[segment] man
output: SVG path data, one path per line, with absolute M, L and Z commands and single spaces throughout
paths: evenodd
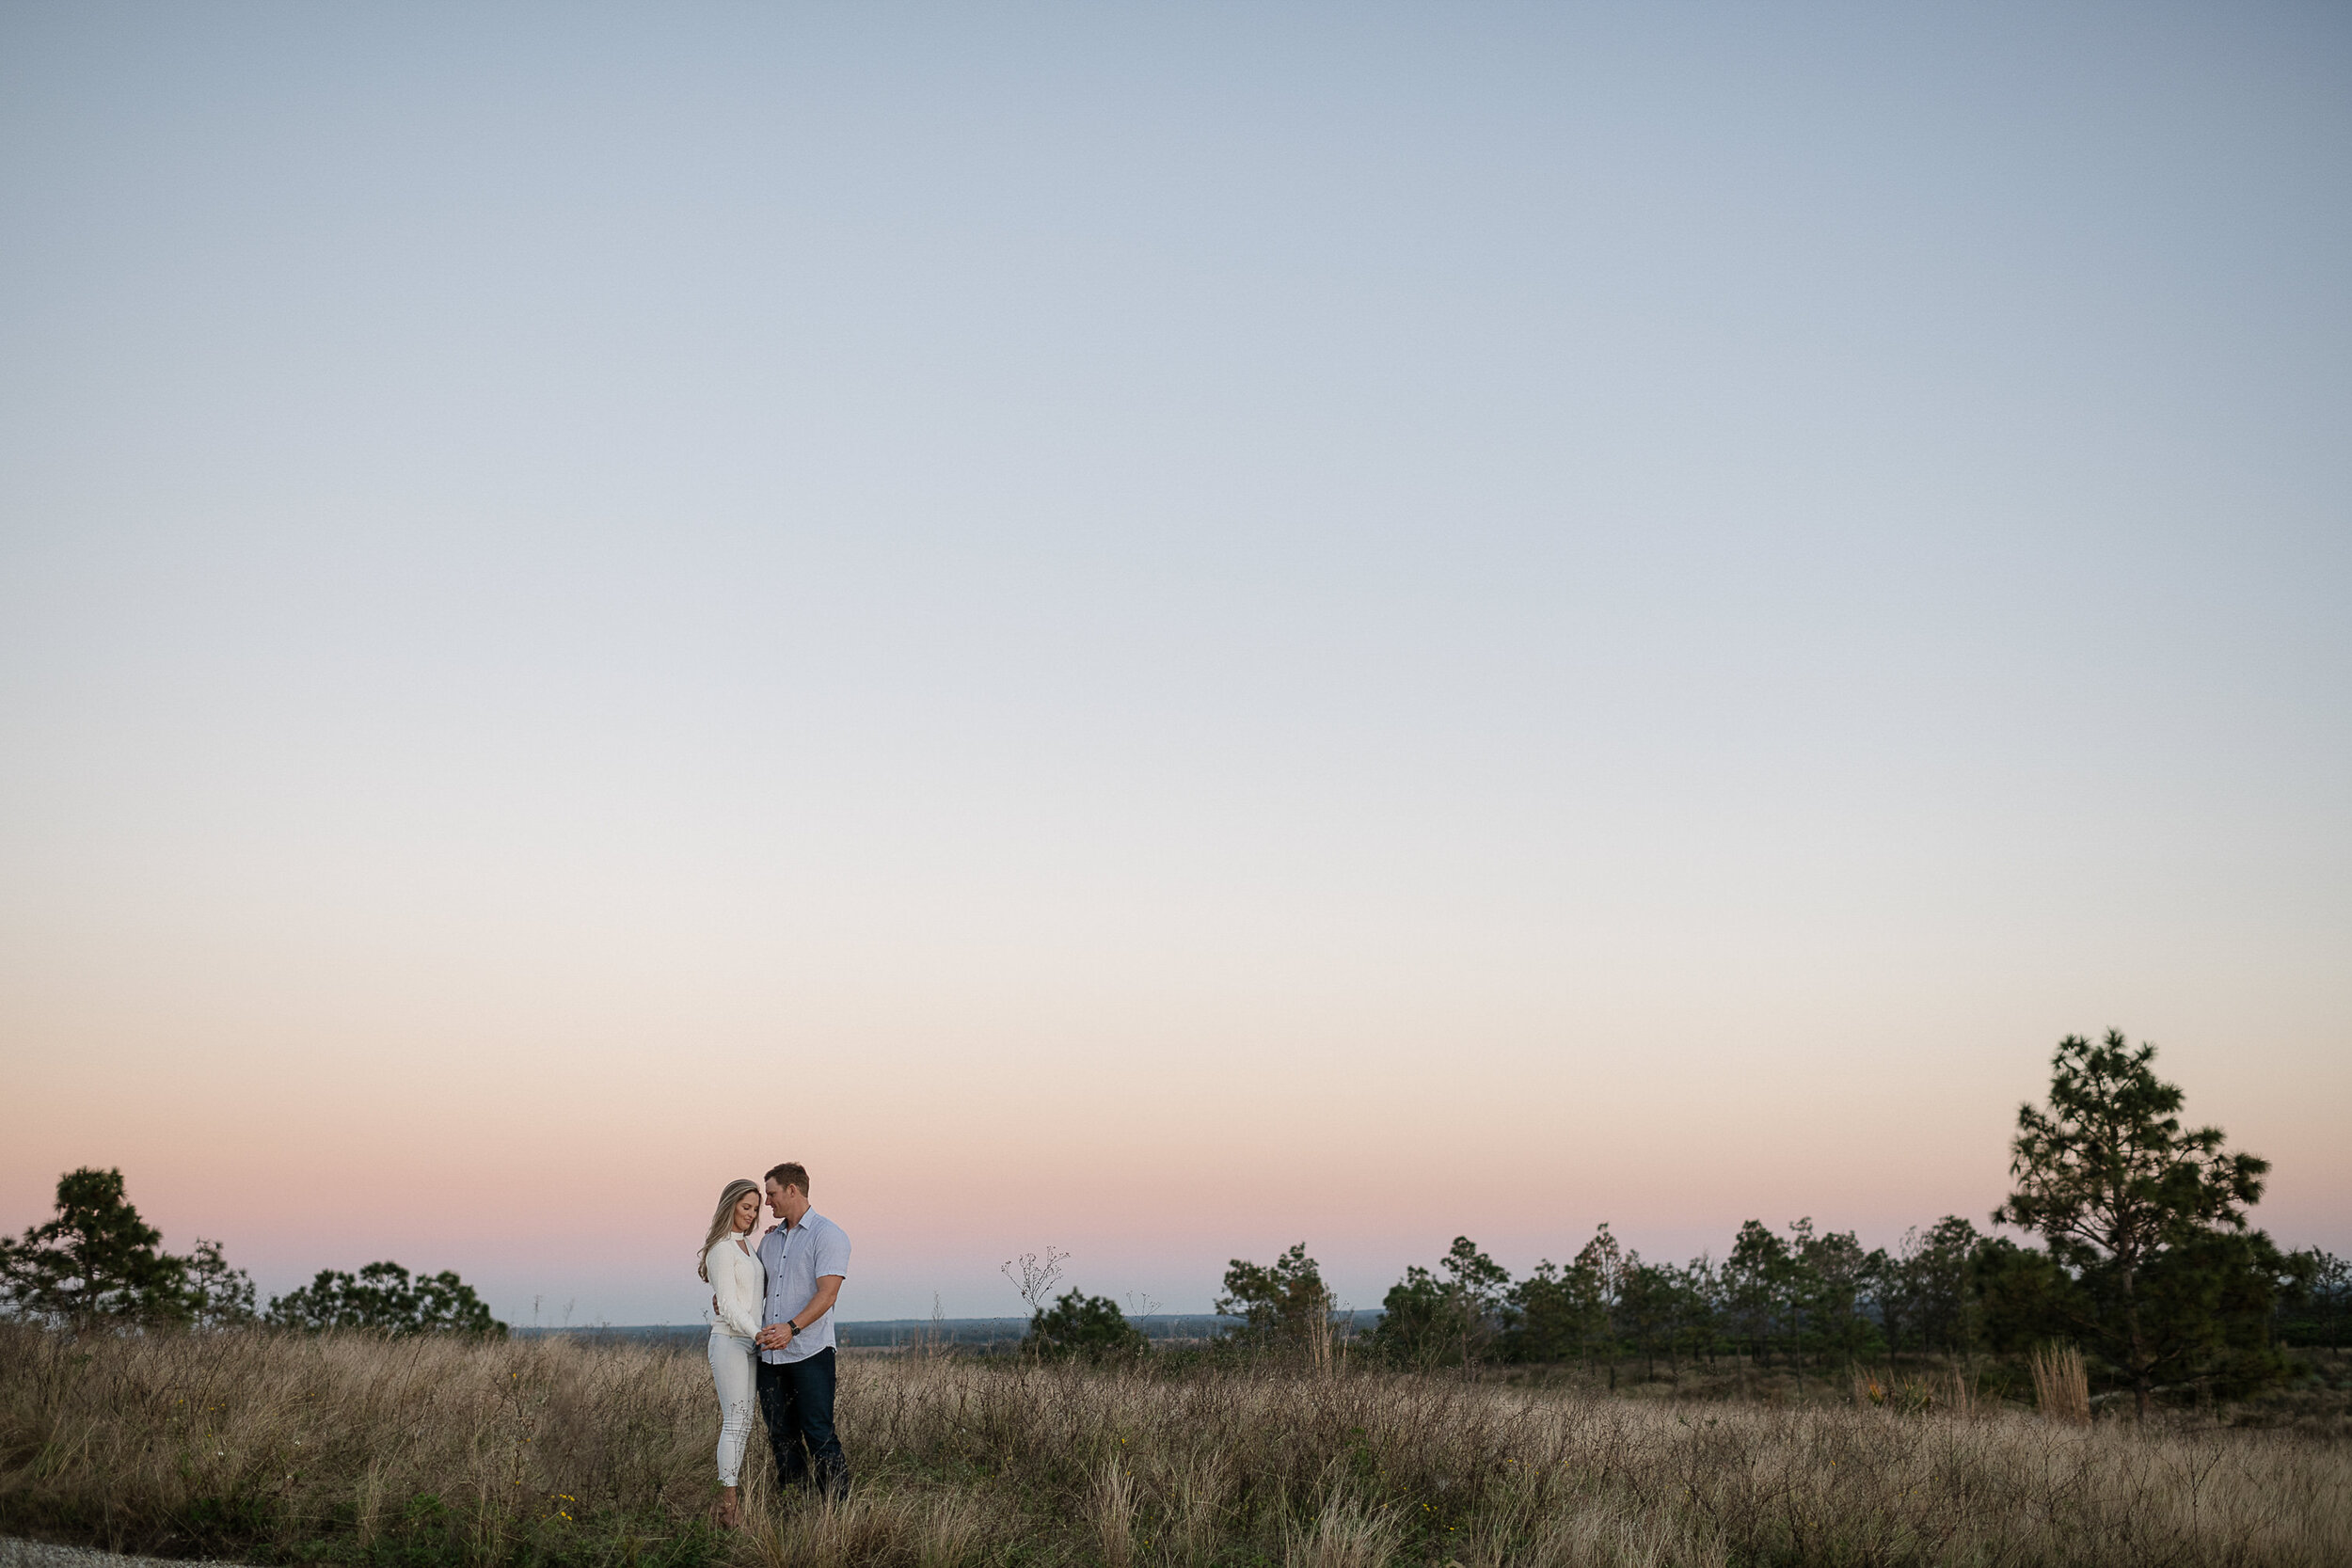
M 834 1497 L 846 1493 L 849 1478 L 845 1457 L 834 1431 L 835 1335 L 833 1312 L 850 1256 L 850 1241 L 840 1227 L 810 1208 L 808 1173 L 801 1164 L 787 1162 L 771 1168 L 764 1177 L 768 1205 L 782 1223 L 768 1232 L 757 1250 L 768 1279 L 755 1385 L 783 1488 L 816 1484 Z

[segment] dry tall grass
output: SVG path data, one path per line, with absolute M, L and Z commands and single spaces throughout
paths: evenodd
M 1568 1568 L 1679 1564 L 2333 1564 L 2352 1561 L 2352 1448 L 2264 1433 L 2061 1424 L 2019 1415 L 1645 1403 L 1378 1372 L 1108 1370 L 918 1358 L 845 1362 L 840 1417 L 857 1483 L 841 1505 L 771 1498 L 747 1464 L 751 1528 L 732 1538 L 707 1528 L 717 1412 L 700 1358 L 631 1348 L 230 1336 L 74 1342 L 0 1327 L 0 1527 L 151 1549 L 395 1565 L 730 1562 L 741 1568 L 1101 1563 L 1124 1568 L 1257 1563 L 1352 1568 L 1430 1561 Z
M 2048 1418 L 2086 1426 L 2092 1418 L 2086 1364 L 2079 1350 L 2070 1346 L 2042 1346 L 2027 1358 L 2039 1412 Z

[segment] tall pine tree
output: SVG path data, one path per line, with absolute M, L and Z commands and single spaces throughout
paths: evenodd
M 2260 1254 L 2270 1250 L 2265 1238 L 2246 1236 L 2245 1210 L 2260 1200 L 2267 1161 L 2226 1150 L 2220 1128 L 2181 1129 L 2182 1090 L 2153 1075 L 2152 1044 L 2133 1048 L 2112 1029 L 2098 1045 L 2070 1035 L 2054 1053 L 2048 1108 L 2021 1106 L 2010 1167 L 2016 1189 L 1993 1218 L 2042 1233 L 2053 1258 L 2080 1283 L 2074 1323 L 2131 1384 L 2137 1415 L 2144 1419 L 2158 1376 L 2224 1343 L 2226 1312 L 2248 1289 L 2259 1289 Z
M 153 1323 L 187 1322 L 196 1313 L 188 1290 L 187 1260 L 160 1251 L 160 1232 L 145 1223 L 128 1198 L 120 1170 L 82 1167 L 59 1178 L 54 1219 L 26 1230 L 18 1242 L 0 1241 L 0 1287 L 18 1314 L 39 1319 L 81 1325 L 102 1319 L 126 1319 Z

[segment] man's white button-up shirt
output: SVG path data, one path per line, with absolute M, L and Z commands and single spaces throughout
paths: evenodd
M 818 1278 L 826 1275 L 846 1275 L 851 1250 L 850 1239 L 838 1226 L 811 1209 L 796 1226 L 772 1227 L 762 1240 L 757 1250 L 766 1273 L 767 1289 L 762 1326 L 783 1324 L 808 1306 L 816 1294 Z M 805 1324 L 783 1350 L 761 1349 L 760 1359 L 773 1365 L 790 1364 L 816 1354 L 835 1345 L 834 1312 L 830 1308 L 813 1323 Z

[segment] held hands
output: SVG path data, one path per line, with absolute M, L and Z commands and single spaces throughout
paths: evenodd
M 776 1350 L 785 1348 L 794 1337 L 795 1331 L 788 1322 L 767 1325 L 761 1329 L 755 1338 L 755 1343 L 760 1349 Z

